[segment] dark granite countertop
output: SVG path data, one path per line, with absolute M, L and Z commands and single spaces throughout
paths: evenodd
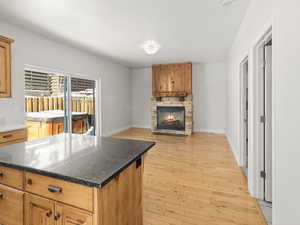
M 0 165 L 27 171 L 84 185 L 92 187 L 101 187 L 107 183 L 129 165 L 134 162 L 156 144 L 153 142 L 149 142 L 132 140 L 118 139 L 107 137 L 100 137 L 72 134 L 61 134 L 56 136 L 41 139 L 23 143 L 0 147 Z

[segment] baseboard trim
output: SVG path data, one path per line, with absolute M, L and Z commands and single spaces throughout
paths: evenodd
M 133 125 L 130 127 L 134 128 L 138 128 L 151 129 L 151 127 L 146 125 Z
M 133 126 L 127 126 L 117 129 L 107 132 L 102 136 L 107 137 L 108 137 L 121 132 L 131 128 Z
M 233 143 L 232 142 L 230 137 L 226 134 L 225 135 L 227 139 L 232 152 L 233 152 L 233 154 L 238 165 L 239 166 L 241 165 L 240 160 L 240 158 L 237 153 L 237 149 Z
M 192 131 L 197 132 L 203 132 L 208 133 L 221 134 L 225 134 L 225 130 L 223 129 L 205 129 L 201 128 L 199 129 L 195 129 Z

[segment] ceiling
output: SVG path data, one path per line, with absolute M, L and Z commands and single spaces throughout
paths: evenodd
M 108 57 L 130 67 L 142 67 L 160 63 L 167 63 L 188 61 L 193 62 L 217 62 L 225 59 L 240 25 L 250 0 L 237 0 L 223 7 L 218 0 L 99 0 L 0 0 L 0 18 L 11 23 L 16 24 L 49 37 L 92 52 L 95 54 Z M 149 56 L 141 49 L 140 45 L 147 40 L 153 39 L 161 45 L 160 51 L 155 55 Z

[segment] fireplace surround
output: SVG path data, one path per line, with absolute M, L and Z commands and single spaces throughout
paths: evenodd
M 157 109 L 157 127 L 158 129 L 175 130 L 185 130 L 185 108 L 183 107 L 158 106 Z
M 192 110 L 192 96 L 190 95 L 186 97 L 183 102 L 179 97 L 163 97 L 158 101 L 156 97 L 152 97 L 151 102 L 151 117 L 152 133 L 161 133 L 183 135 L 190 135 L 192 132 L 193 119 Z

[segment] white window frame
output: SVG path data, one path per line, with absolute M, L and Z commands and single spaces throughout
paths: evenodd
M 102 120 L 101 93 L 101 78 L 96 79 L 91 76 L 83 75 L 79 75 L 68 72 L 66 72 L 59 70 L 44 67 L 36 66 L 25 64 L 24 70 L 31 70 L 39 72 L 52 73 L 59 75 L 61 75 L 67 77 L 70 86 L 71 79 L 72 77 L 86 79 L 94 80 L 95 82 L 95 112 L 96 126 L 95 135 L 98 136 L 102 136 L 102 123 L 101 118 Z M 70 132 L 72 129 L 72 119 L 73 118 L 69 117 L 68 125 Z M 71 102 L 69 101 L 67 102 L 68 106 L 69 115 L 70 115 L 71 107 Z M 68 99 L 70 99 L 70 89 L 67 93 L 69 94 Z

